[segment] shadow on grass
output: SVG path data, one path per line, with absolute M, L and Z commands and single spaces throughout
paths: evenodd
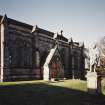
M 102 96 L 90 95 L 86 92 L 84 92 L 76 90 L 66 88 L 57 86 L 53 86 L 49 84 L 45 83 L 30 84 L 24 83 L 26 84 L 19 84 L 11 86 L 0 86 L 0 105 L 105 105 L 105 96 L 101 95 Z

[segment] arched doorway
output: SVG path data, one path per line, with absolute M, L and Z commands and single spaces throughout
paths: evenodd
M 61 58 L 59 56 L 55 55 L 51 61 L 50 66 L 50 78 L 64 78 L 64 71 L 63 66 L 61 62 Z

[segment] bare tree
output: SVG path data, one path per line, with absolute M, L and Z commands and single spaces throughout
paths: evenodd
M 100 52 L 100 65 L 105 68 L 105 36 L 101 38 L 101 39 L 97 44 L 99 48 Z

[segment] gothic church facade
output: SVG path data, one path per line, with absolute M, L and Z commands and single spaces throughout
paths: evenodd
M 26 80 L 39 79 L 43 79 L 43 66 L 50 51 L 53 47 L 55 43 L 55 40 L 52 38 L 54 37 L 54 33 L 43 29 L 38 27 L 37 25 L 35 26 L 34 26 L 24 23 L 9 18 L 5 15 L 6 16 L 0 16 L 0 80 L 1 82 L 6 81 Z M 81 45 L 77 42 L 73 42 L 72 38 L 70 41 L 66 38 L 63 35 L 61 31 L 61 34 L 57 34 L 57 39 L 56 37 L 58 48 L 57 46 L 57 50 L 52 59 L 50 62 L 49 66 L 50 70 L 50 74 L 49 79 L 54 78 L 56 78 L 58 74 L 59 74 L 58 69 L 63 69 L 63 72 L 61 72 L 62 76 L 61 74 L 60 78 L 66 78 L 83 79 L 85 74 L 85 65 L 84 48 L 84 44 Z

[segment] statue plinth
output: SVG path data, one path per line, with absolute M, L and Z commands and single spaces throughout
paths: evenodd
M 88 71 L 86 76 L 87 80 L 87 84 L 88 92 L 91 94 L 93 94 L 97 92 L 97 73 L 96 72 L 92 72 Z
M 88 71 L 86 76 L 87 80 L 87 84 L 88 92 L 92 94 L 95 93 L 97 93 L 99 89 L 100 85 L 99 87 L 99 82 L 96 81 L 99 81 L 98 75 L 97 74 L 96 69 L 99 64 L 100 58 L 100 52 L 97 45 L 95 44 L 94 46 L 89 49 L 89 54 L 90 58 L 89 56 L 90 62 L 90 71 Z

